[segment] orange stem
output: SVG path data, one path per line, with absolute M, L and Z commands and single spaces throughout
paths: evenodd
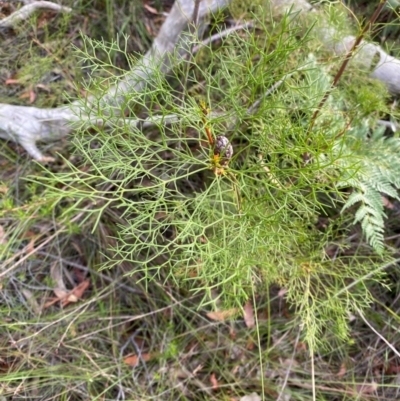
M 210 145 L 213 145 L 214 144 L 214 140 L 212 136 L 211 129 L 209 127 L 205 126 L 205 129 Z
M 201 101 L 200 104 L 201 109 L 204 116 L 202 119 L 203 123 L 204 123 L 205 127 L 206 134 L 210 145 L 212 146 L 214 143 L 213 135 L 212 134 L 211 130 L 207 125 L 207 121 L 206 116 L 207 116 L 209 111 L 206 106 L 205 103 L 206 102 Z

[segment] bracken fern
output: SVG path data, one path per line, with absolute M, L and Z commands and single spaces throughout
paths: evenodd
M 367 120 L 347 133 L 346 145 L 354 158 L 358 162 L 356 170 L 347 170 L 347 174 L 353 174 L 347 182 L 337 184 L 344 186 L 352 185 L 353 191 L 347 200 L 343 208 L 345 210 L 356 204 L 360 206 L 355 214 L 354 224 L 360 221 L 367 240 L 378 253 L 383 253 L 383 244 L 384 220 L 385 216 L 382 194 L 386 195 L 395 199 L 399 199 L 397 191 L 400 187 L 400 142 L 399 138 L 384 136 L 385 128 L 381 127 L 370 129 Z

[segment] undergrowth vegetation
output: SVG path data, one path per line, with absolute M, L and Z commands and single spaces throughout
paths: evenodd
M 27 319 L 19 306 L 15 325 L 26 324 L 30 331 L 18 333 L 17 345 L 30 340 L 31 346 L 50 342 L 43 335 L 49 331 L 58 312 L 66 327 L 54 332 L 49 353 L 57 352 L 51 373 L 41 365 L 39 358 L 33 362 L 16 358 L 20 370 L 10 374 L 9 383 L 25 382 L 24 393 L 40 389 L 40 399 L 62 398 L 67 395 L 75 399 L 143 399 L 158 398 L 211 399 L 213 391 L 195 381 L 193 371 L 217 372 L 219 382 L 234 383 L 225 396 L 238 397 L 253 389 L 263 392 L 265 399 L 280 399 L 286 386 L 281 368 L 310 372 L 309 357 L 318 359 L 323 353 L 332 363 L 324 376 L 323 363 L 313 382 L 314 394 L 326 400 L 323 387 L 338 379 L 333 373 L 349 357 L 357 339 L 349 327 L 355 315 L 365 313 L 376 300 L 376 294 L 391 287 L 396 294 L 396 271 L 385 274 L 396 256 L 392 242 L 385 242 L 385 206 L 390 214 L 398 198 L 400 162 L 400 139 L 378 123 L 384 118 L 397 119 L 399 115 L 388 106 L 390 98 L 383 86 L 369 79 L 366 70 L 350 71 L 358 77 L 333 91 L 310 129 L 313 112 L 331 87 L 332 77 L 342 62 L 321 51 L 311 26 L 306 30 L 298 13 L 286 13 L 280 20 L 273 19 L 267 4 L 247 13 L 254 26 L 233 33 L 215 43 L 206 44 L 190 39 L 196 51 L 167 74 L 155 73 L 142 92 L 128 93 L 118 111 L 101 101 L 109 85 L 117 86 L 124 76 L 116 76 L 115 60 L 123 60 L 132 65 L 140 63 L 140 54 L 127 52 L 123 43 L 92 39 L 85 35 L 74 51 L 84 75 L 91 77 L 75 92 L 84 115 L 95 115 L 102 124 L 89 125 L 85 119 L 76 124 L 71 144 L 61 153 L 57 166 L 40 167 L 27 179 L 23 195 L 15 202 L 16 189 L 4 196 L 2 218 L 15 233 L 2 245 L 3 259 L 14 259 L 32 229 L 36 239 L 50 235 L 54 242 L 26 271 L 10 279 L 11 288 L 17 288 L 32 274 L 37 286 L 52 291 L 56 274 L 46 283 L 39 265 L 54 254 L 59 262 L 69 246 L 82 262 L 64 262 L 77 269 L 89 264 L 93 282 L 93 296 L 99 312 L 92 311 L 92 301 L 86 301 L 69 312 L 65 309 L 47 314 L 37 303 L 30 304 L 31 316 Z M 237 321 L 215 324 L 204 316 L 214 311 L 233 311 L 231 317 L 237 316 L 248 303 L 255 309 L 256 328 L 249 335 Z M 233 158 L 215 152 L 216 137 L 225 136 L 233 147 Z M 210 32 L 219 32 L 227 22 L 223 15 L 215 15 Z M 326 13 L 343 25 L 343 8 L 331 6 Z M 5 311 L 17 307 L 9 286 L 5 292 Z M 304 386 L 298 393 L 287 390 L 293 399 L 311 399 Z M 127 367 L 125 349 L 136 354 L 134 370 Z M 87 343 L 80 359 L 69 357 L 83 340 Z M 212 352 L 219 347 L 228 350 L 232 362 L 223 367 L 224 352 Z M 369 91 L 361 92 L 357 87 L 361 81 L 369 81 Z M 298 362 L 288 362 L 296 350 L 301 354 Z M 398 325 L 398 316 L 390 316 L 388 326 Z M 350 385 L 356 375 L 347 363 Z M 291 384 L 301 386 L 301 380 L 291 377 Z M 110 286 L 117 276 L 126 281 Z M 87 93 L 98 100 L 87 103 Z M 268 318 L 278 311 L 274 324 Z M 361 222 L 362 236 L 354 225 Z M 11 323 L 6 327 L 10 337 L 13 329 Z M 66 383 L 53 384 L 58 376 Z M 193 394 L 200 387 L 202 395 Z M 121 323 L 112 319 L 120 315 Z

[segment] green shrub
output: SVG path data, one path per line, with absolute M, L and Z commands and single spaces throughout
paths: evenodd
M 127 261 L 138 280 L 171 280 L 182 290 L 200 293 L 203 300 L 199 306 L 224 307 L 242 305 L 250 297 L 266 294 L 270 285 L 276 283 L 287 289 L 287 298 L 296 309 L 307 340 L 312 348 L 321 343 L 326 344 L 324 334 L 331 332 L 346 339 L 348 314 L 358 308 L 367 307 L 370 298 L 365 281 L 381 270 L 377 263 L 381 260 L 368 250 L 347 258 L 345 241 L 338 245 L 339 252 L 334 259 L 325 252 L 329 244 L 341 242 L 349 227 L 347 213 L 340 220 L 336 215 L 324 228 L 317 224 L 322 215 L 358 204 L 355 221 L 361 221 L 368 242 L 383 257 L 383 209 L 380 192 L 396 198 L 398 155 L 398 138 L 385 139 L 379 129 L 367 140 L 370 126 L 356 110 L 352 110 L 352 117 L 356 124 L 349 132 L 343 92 L 334 92 L 316 121 L 313 131 L 308 133 L 309 119 L 332 82 L 326 68 L 316 60 L 309 30 L 304 34 L 295 15 L 286 15 L 280 22 L 268 25 L 262 17 L 255 21 L 256 29 L 232 34 L 217 47 L 211 45 L 203 48 L 189 61 L 182 63 L 166 76 L 160 73 L 147 83 L 144 92 L 128 94 L 118 113 L 99 101 L 94 111 L 82 100 L 82 109 L 105 122 L 103 126 L 93 125 L 90 132 L 84 119 L 74 138 L 75 160 L 82 160 L 80 165 L 67 162 L 69 172 L 51 173 L 39 181 L 48 186 L 48 198 L 59 202 L 59 212 L 67 221 L 83 211 L 81 226 L 96 230 L 100 224 L 107 227 L 110 246 L 106 251 L 110 262 L 100 268 L 109 268 Z M 214 136 L 225 135 L 233 146 L 234 154 L 227 167 L 216 166 L 213 149 L 206 136 L 205 127 L 210 127 Z M 80 54 L 104 78 L 108 65 L 97 62 L 90 49 L 100 45 L 86 38 L 86 53 Z M 95 81 L 90 91 L 102 94 L 102 84 Z M 199 104 L 204 99 L 211 111 L 207 117 Z M 106 77 L 117 85 L 120 78 Z

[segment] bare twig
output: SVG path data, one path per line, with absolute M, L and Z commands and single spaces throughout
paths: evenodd
M 177 0 L 155 39 L 151 48 L 134 68 L 126 74 L 124 78 L 116 85 L 110 88 L 108 92 L 101 100 L 101 107 L 111 109 L 116 115 L 120 114 L 126 95 L 142 91 L 155 74 L 166 73 L 174 64 L 179 62 L 179 56 L 183 57 L 188 48 L 181 43 L 188 39 L 183 34 L 190 26 L 194 8 L 193 0 Z M 96 114 L 93 110 L 96 106 L 95 98 L 89 97 L 85 106 L 78 102 L 73 103 L 70 107 L 63 107 L 55 109 L 41 109 L 33 107 L 16 106 L 0 104 L 0 138 L 9 139 L 18 143 L 35 159 L 42 162 L 51 161 L 52 159 L 44 156 L 37 147 L 36 142 L 42 140 L 47 141 L 60 138 L 69 134 L 73 128 L 70 123 L 80 120 L 91 120 L 90 115 Z M 198 19 L 202 20 L 211 12 L 226 6 L 230 0 L 210 0 L 199 3 Z
M 400 125 L 391 121 L 382 120 L 378 120 L 377 123 L 379 125 L 387 127 L 385 128 L 389 128 L 394 132 L 398 132 L 396 131 L 400 129 Z
M 154 74 L 165 73 L 180 59 L 175 56 L 184 57 L 188 50 L 187 46 L 183 45 L 188 39 L 188 35 L 183 35 L 184 31 L 189 29 L 194 13 L 194 0 L 177 0 L 163 25 L 150 50 L 145 54 L 140 62 L 115 86 L 111 88 L 101 100 L 101 106 L 120 114 L 126 95 L 143 90 Z M 55 109 L 44 109 L 0 104 L 0 138 L 12 140 L 22 145 L 34 159 L 41 161 L 45 161 L 50 159 L 43 156 L 37 147 L 36 142 L 42 140 L 48 141 L 66 136 L 73 128 L 70 123 L 79 120 L 87 120 L 89 124 L 92 116 L 97 114 L 90 109 L 95 108 L 94 98 L 89 98 L 85 107 L 76 102 L 69 107 L 63 107 Z M 400 60 L 389 55 L 378 46 L 370 43 L 363 43 L 355 58 L 368 68 L 372 63 L 374 56 L 378 54 L 381 58 L 370 75 L 385 83 L 393 94 L 400 94 Z M 348 48 L 352 46 L 356 38 L 349 36 L 340 41 L 336 40 L 334 28 L 322 28 L 317 33 L 325 47 L 332 50 L 337 54 L 343 54 L 349 51 Z M 271 0 L 271 4 L 281 13 L 289 10 L 307 12 L 314 10 L 306 0 Z M 209 0 L 199 2 L 198 20 L 204 19 L 209 12 L 227 5 L 232 0 Z M 198 51 L 197 46 L 193 50 Z
M 397 357 L 400 357 L 400 352 L 382 335 L 372 326 L 364 316 L 360 309 L 357 308 L 357 311 L 360 316 L 364 322 L 380 339 L 394 352 Z
M 194 0 L 194 6 L 192 18 L 192 25 L 194 28 L 195 29 L 199 21 L 198 22 L 199 16 L 199 10 L 200 2 L 203 0 Z
M 69 7 L 62 6 L 48 1 L 34 1 L 36 2 L 31 2 L 25 5 L 15 12 L 9 16 L 1 20 L 0 21 L 0 28 L 12 28 L 18 24 L 19 22 L 27 20 L 33 13 L 39 10 L 50 10 L 58 12 L 64 12 L 69 13 L 73 10 Z
M 277 401 L 280 401 L 282 397 L 288 381 L 291 371 L 293 363 L 294 362 L 297 349 L 298 343 L 300 336 L 300 329 L 296 337 L 295 342 L 293 349 L 292 357 L 290 358 L 290 362 L 286 372 L 285 378 L 278 396 Z

